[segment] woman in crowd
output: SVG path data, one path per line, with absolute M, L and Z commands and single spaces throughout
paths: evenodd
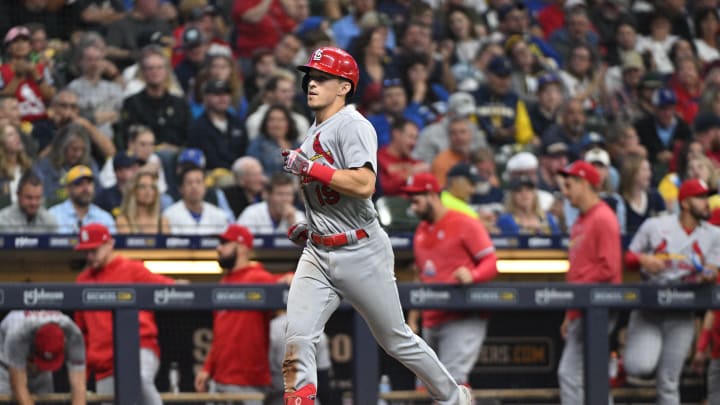
M 193 92 L 189 103 L 193 117 L 197 117 L 201 115 L 204 110 L 203 99 L 203 89 L 206 82 L 217 80 L 226 82 L 230 84 L 232 98 L 231 107 L 240 117 L 244 117 L 248 107 L 247 101 L 243 95 L 243 84 L 236 64 L 232 58 L 228 55 L 222 54 L 209 55 L 203 68 L 197 75 L 194 80 Z
M 24 146 L 17 129 L 9 123 L 0 123 L 0 207 L 6 206 L 17 201 L 17 188 L 20 178 L 24 172 L 31 168 L 32 164 L 31 158 L 25 153 Z
M 695 12 L 693 20 L 697 33 L 697 38 L 694 39 L 694 45 L 702 62 L 707 64 L 720 58 L 720 53 L 718 50 L 720 46 L 720 41 L 718 37 L 718 31 L 720 27 L 720 21 L 716 10 L 708 7 L 706 8 L 701 8 Z
M 512 35 L 505 42 L 505 48 L 506 52 L 513 64 L 512 81 L 512 86 L 515 91 L 526 103 L 533 102 L 537 102 L 538 82 L 538 77 L 552 68 L 530 49 L 530 44 L 519 35 Z
M 569 98 L 577 98 L 583 101 L 583 107 L 586 111 L 594 109 L 600 100 L 600 93 L 606 70 L 606 68 L 595 69 L 599 66 L 592 48 L 589 45 L 580 43 L 573 46 L 570 51 L 568 60 L 564 69 L 559 72 L 565 89 Z
M 285 149 L 291 149 L 299 147 L 295 140 L 298 139 L 298 132 L 289 110 L 285 106 L 279 105 L 274 105 L 268 109 L 261 123 L 260 130 L 260 135 L 251 142 L 247 150 L 247 155 L 254 157 L 260 161 L 264 170 L 264 174 L 269 177 L 274 173 L 282 171 L 283 161 L 281 151 Z
M 130 181 L 128 191 L 124 196 L 120 214 L 116 220 L 118 234 L 169 234 L 169 224 L 167 218 L 161 215 L 160 206 L 160 195 L 157 184 L 157 177 L 154 173 L 144 172 L 138 172 L 134 178 Z
M 498 217 L 497 222 L 497 227 L 503 235 L 553 235 L 560 234 L 560 229 L 556 220 L 552 214 L 543 211 L 540 206 L 535 183 L 527 176 L 511 180 L 510 187 L 511 192 L 505 196 L 505 212 Z
M 666 210 L 666 206 L 664 200 L 656 188 L 650 186 L 652 175 L 650 163 L 646 158 L 634 155 L 625 158 L 621 167 L 620 174 L 620 193 L 623 198 L 626 209 L 626 233 L 633 234 L 647 218 L 656 216 Z
M 446 37 L 450 39 L 454 42 L 455 49 L 451 61 L 455 64 L 471 65 L 481 45 L 481 41 L 478 37 L 470 11 L 463 7 L 451 7 L 447 14 L 445 25 L 447 29 Z
M 387 33 L 384 28 L 380 27 L 364 31 L 352 41 L 351 48 L 359 68 L 359 81 L 358 86 L 353 97 L 364 109 L 368 108 L 372 101 L 379 100 L 381 92 L 382 82 L 385 77 L 395 77 L 396 71 L 390 67 L 390 60 L 385 45 Z

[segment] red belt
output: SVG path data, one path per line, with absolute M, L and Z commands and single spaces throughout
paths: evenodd
M 310 240 L 317 245 L 328 247 L 337 247 L 346 245 L 355 241 L 350 241 L 348 237 L 348 233 L 342 233 L 331 235 L 321 235 L 314 233 L 310 233 Z M 359 240 L 368 237 L 368 235 L 364 229 L 358 229 L 354 231 L 350 231 L 350 233 L 354 233 L 358 241 Z

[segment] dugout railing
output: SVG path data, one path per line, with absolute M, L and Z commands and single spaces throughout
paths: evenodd
M 606 285 L 571 285 L 563 283 L 491 283 L 471 286 L 437 285 L 402 283 L 398 285 L 404 309 L 429 309 L 513 311 L 543 311 L 576 308 L 584 311 L 586 405 L 606 405 L 608 396 L 608 366 L 609 346 L 607 328 L 610 310 L 642 308 L 649 310 L 696 310 L 720 307 L 720 287 L 695 285 L 653 286 L 640 284 Z M 139 361 L 138 310 L 170 311 L 232 309 L 248 309 L 265 310 L 284 308 L 287 297 L 287 287 L 278 285 L 233 285 L 209 283 L 185 285 L 130 285 L 124 284 L 88 285 L 49 283 L 26 283 L 22 284 L 0 284 L 0 309 L 112 310 L 113 314 L 115 354 L 115 403 L 124 405 L 137 404 L 140 398 Z M 353 392 L 355 404 L 376 404 L 378 398 L 379 350 L 366 324 L 358 314 L 354 313 L 354 371 Z

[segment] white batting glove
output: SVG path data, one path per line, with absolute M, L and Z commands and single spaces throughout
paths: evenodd
M 283 170 L 289 173 L 300 176 L 308 176 L 314 163 L 305 155 L 299 150 L 286 149 L 281 152 L 284 159 Z
M 289 228 L 287 233 L 288 239 L 292 241 L 296 245 L 302 247 L 306 245 L 309 235 L 308 229 L 309 229 L 308 223 L 304 221 L 301 221 L 296 223 Z

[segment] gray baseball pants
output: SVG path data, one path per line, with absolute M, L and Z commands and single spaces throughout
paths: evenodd
M 477 316 L 473 316 L 468 318 L 449 321 L 431 328 L 423 328 L 423 337 L 430 347 L 436 351 L 441 362 L 458 384 L 467 384 L 469 375 L 478 358 L 487 330 L 487 320 Z
M 162 405 L 163 403 L 154 381 L 159 367 L 159 360 L 156 354 L 152 350 L 145 348 L 141 348 L 140 353 L 141 401 L 141 405 Z M 110 376 L 96 381 L 96 390 L 98 394 L 113 394 L 114 390 L 114 377 Z
M 679 381 L 683 366 L 693 342 L 694 332 L 694 318 L 692 313 L 684 312 L 657 312 L 634 310 L 630 315 L 627 331 L 627 339 L 624 357 L 624 366 L 628 375 L 639 376 L 647 376 L 656 375 L 657 387 L 657 405 L 680 405 Z
M 288 324 L 286 332 L 286 352 L 283 370 L 285 391 L 293 391 L 311 383 L 317 386 L 316 356 L 315 348 L 326 323 L 343 299 L 350 303 L 365 320 L 378 343 L 389 355 L 395 358 L 415 373 L 428 389 L 433 398 L 443 405 L 456 405 L 459 400 L 459 389 L 453 378 L 427 344 L 412 332 L 405 321 L 400 302 L 394 274 L 394 256 L 389 238 L 376 222 L 366 230 L 370 237 L 361 239 L 356 243 L 336 248 L 318 247 L 309 242 L 301 255 L 288 297 Z
M 568 326 L 567 335 L 565 339 L 565 344 L 557 371 L 562 405 L 579 405 L 585 403 L 584 380 L 584 355 L 583 322 L 582 318 L 578 318 L 571 321 Z M 612 330 L 616 321 L 616 316 L 611 315 L 608 324 L 608 334 Z M 610 397 L 607 403 L 612 404 L 612 397 Z

